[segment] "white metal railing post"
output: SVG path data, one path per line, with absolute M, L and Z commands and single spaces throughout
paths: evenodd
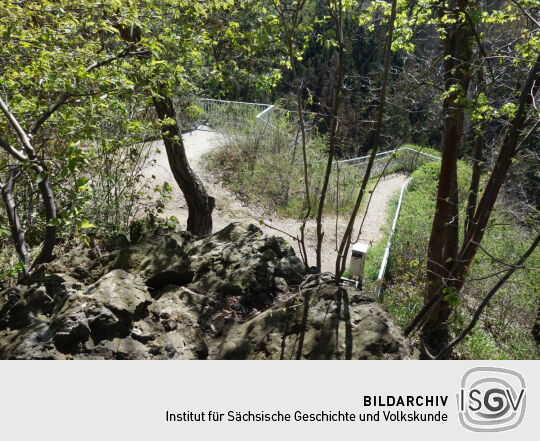
M 256 106 L 263 110 L 256 114 L 255 119 L 277 131 L 279 129 L 270 123 L 271 115 L 274 109 L 278 109 L 274 105 L 268 104 L 244 102 L 231 101 L 206 98 L 199 98 L 204 112 L 210 114 L 218 105 L 241 106 Z M 392 241 L 396 228 L 406 189 L 412 178 L 408 177 L 402 185 L 400 194 L 390 233 L 388 238 L 383 257 L 376 282 L 376 297 L 380 297 L 388 263 Z M 433 160 L 440 160 L 441 158 L 431 154 L 406 146 L 402 146 L 390 151 L 377 153 L 374 161 L 380 161 L 391 155 L 396 155 L 400 151 L 409 151 Z M 336 164 L 347 164 L 358 167 L 363 166 L 369 163 L 370 154 L 365 156 L 337 161 Z M 230 111 L 229 114 L 235 113 Z
M 383 257 L 376 282 L 375 294 L 378 299 L 381 297 L 382 287 L 384 280 L 388 263 L 393 236 L 394 236 L 406 188 L 407 188 L 412 179 L 412 177 L 407 178 L 402 185 L 399 199 L 390 233 L 388 238 Z M 440 161 L 442 158 L 408 147 L 402 147 L 399 149 L 408 150 L 423 155 L 432 159 Z
M 391 244 L 393 236 L 395 232 L 400 211 L 405 191 L 408 185 L 412 178 L 407 178 L 402 185 L 400 194 L 393 222 L 386 246 L 376 282 L 376 297 L 379 298 L 382 290 L 382 285 L 384 278 L 388 262 Z
M 392 150 L 384 152 L 380 152 L 376 154 L 376 161 L 381 160 L 385 157 L 392 154 L 397 153 L 404 150 L 414 152 L 420 155 L 422 155 L 431 159 L 440 160 L 440 157 L 427 153 L 421 151 L 407 146 L 403 146 Z M 346 163 L 344 164 L 350 163 L 354 161 L 362 161 L 364 162 L 354 163 L 350 165 L 356 166 L 360 166 L 369 163 L 370 154 L 365 156 L 342 160 L 336 162 L 341 163 Z
M 271 112 L 275 107 L 274 105 L 261 103 L 243 102 L 237 101 L 221 100 L 209 98 L 200 98 L 199 100 L 202 104 L 203 111 L 208 115 L 212 109 L 219 105 L 223 105 L 236 106 L 241 106 L 245 108 L 247 106 L 251 106 L 258 107 L 262 109 L 255 117 L 256 119 L 273 128 L 276 129 L 270 122 L 270 118 Z M 242 108 L 240 108 L 240 112 L 243 114 Z

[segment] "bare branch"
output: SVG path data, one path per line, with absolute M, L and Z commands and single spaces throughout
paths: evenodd
M 511 0 L 522 12 L 524 15 L 540 28 L 540 22 L 536 19 L 526 10 L 521 6 L 519 2 L 515 0 Z
M 525 261 L 532 253 L 536 248 L 540 242 L 540 234 L 538 234 L 536 238 L 525 253 L 523 255 L 506 273 L 497 283 L 484 298 L 475 312 L 471 321 L 469 324 L 460 334 L 438 353 L 435 359 L 442 359 L 459 343 L 470 333 L 477 323 L 483 311 L 490 301 L 491 299 L 504 284 L 513 274 L 517 269 L 522 267 L 522 265 Z
M 2 138 L 0 138 L 0 146 L 7 152 L 18 160 L 22 162 L 27 160 L 27 157 L 21 152 L 17 150 L 6 140 Z
M 0 108 L 17 134 L 17 135 L 23 146 L 29 158 L 32 159 L 35 157 L 34 149 L 26 132 L 22 128 L 17 120 L 14 116 L 10 111 L 5 102 L 4 102 L 0 96 Z M 19 154 L 14 157 L 20 160 L 26 160 Z M 8 152 L 13 155 L 12 149 L 8 149 Z

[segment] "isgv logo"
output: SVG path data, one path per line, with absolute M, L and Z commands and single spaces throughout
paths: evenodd
M 526 407 L 526 388 L 524 379 L 522 375 L 510 369 L 489 367 L 476 367 L 467 371 L 462 379 L 460 392 L 457 396 L 458 402 L 459 419 L 462 425 L 469 430 L 477 432 L 499 432 L 514 429 L 523 421 Z

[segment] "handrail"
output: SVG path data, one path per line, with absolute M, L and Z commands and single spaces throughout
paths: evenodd
M 250 105 L 263 106 L 267 107 L 272 105 L 261 103 L 245 102 L 237 101 L 223 100 L 219 99 L 205 98 L 199 98 L 199 100 L 220 103 L 226 103 L 235 104 Z
M 433 159 L 440 160 L 440 157 L 409 147 L 405 146 L 401 146 L 393 150 L 378 153 L 374 156 L 383 156 L 383 155 L 387 156 L 391 154 L 396 153 L 401 150 L 408 150 L 425 156 Z M 359 164 L 352 164 L 355 165 L 362 165 L 368 163 L 371 155 L 367 155 L 365 156 L 342 160 L 336 162 L 341 163 L 345 163 L 362 160 L 368 160 Z
M 413 177 L 409 177 L 403 182 L 392 226 L 387 242 L 376 282 L 375 294 L 377 298 L 380 298 L 385 275 L 388 263 L 393 236 L 394 236 L 406 188 L 407 188 Z M 422 152 L 412 148 L 406 147 L 401 148 L 424 154 L 429 157 L 440 161 L 442 158 L 426 153 Z
M 273 105 L 269 105 L 267 108 L 258 114 L 256 116 L 257 119 L 261 119 L 263 115 L 264 115 L 268 112 L 272 110 L 272 109 L 276 107 Z
M 424 152 L 420 150 L 414 149 L 410 147 L 404 146 L 403 146 L 398 149 L 400 150 L 409 150 L 437 160 L 441 160 L 441 158 L 437 156 Z
M 253 106 L 266 107 L 254 117 L 275 130 L 277 128 L 269 122 L 269 115 L 265 120 L 264 118 L 266 114 L 272 111 L 275 107 L 275 105 L 260 103 L 247 102 L 216 99 L 208 98 L 199 98 L 200 102 L 205 102 L 225 104 L 246 105 Z
M 392 226 L 387 242 L 376 282 L 376 290 L 375 288 L 376 297 L 379 298 L 382 290 L 382 285 L 386 271 L 393 236 L 395 232 L 400 211 L 403 200 L 404 194 L 407 187 L 411 180 L 410 177 L 403 182 Z
M 371 155 L 367 155 L 365 156 L 359 157 L 343 160 L 336 161 L 339 163 L 344 163 L 361 160 L 368 159 L 369 159 Z M 398 148 L 394 150 L 382 152 L 377 153 L 375 156 L 387 155 L 392 153 L 397 152 Z
M 376 288 L 375 290 L 377 298 L 380 298 L 388 264 L 393 237 L 395 233 L 400 212 L 403 202 L 406 189 L 413 178 L 409 177 L 402 184 L 399 198 L 390 233 L 387 242 L 376 282 Z M 263 110 L 256 115 L 256 119 L 273 128 L 277 129 L 269 122 L 270 118 L 268 114 L 277 107 L 271 104 L 231 101 L 207 98 L 200 98 L 201 101 L 229 104 L 247 105 L 265 107 Z M 394 154 L 401 150 L 407 150 L 434 160 L 441 160 L 440 157 L 406 146 L 401 146 L 396 149 L 384 152 L 380 152 L 375 155 L 377 161 L 386 156 Z M 359 166 L 367 164 L 371 155 L 336 161 L 337 164 L 345 164 L 357 161 L 365 161 L 363 162 L 351 164 L 353 166 Z

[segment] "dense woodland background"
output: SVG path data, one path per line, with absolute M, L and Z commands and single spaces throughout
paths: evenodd
M 241 127 L 222 124 L 231 141 L 207 158 L 206 167 L 245 202 L 262 204 L 270 217 L 276 213 L 304 220 L 296 239 L 302 248 L 308 220 L 314 219 L 318 261 L 304 263 L 320 271 L 323 217 L 339 213 L 353 222 L 338 245 L 335 279 L 340 282 L 354 237 L 354 219 L 361 216 L 378 176 L 370 171 L 376 154 L 408 144 L 441 157 L 442 162 L 415 166 L 407 194 L 393 250 L 384 301 L 394 319 L 419 346 L 426 358 L 540 358 L 540 256 L 537 249 L 540 221 L 540 110 L 537 102 L 540 83 L 540 6 L 537 0 L 399 0 L 387 1 L 319 0 L 216 0 L 201 2 L 177 0 L 4 0 L 0 6 L 0 186 L 4 206 L 0 212 L 0 286 L 9 287 L 44 263 L 82 243 L 89 247 L 148 227 L 176 227 L 176 219 L 161 217 L 161 208 L 171 189 L 144 181 L 142 171 L 152 160 L 152 140 L 163 138 L 176 181 L 184 193 L 190 213 L 187 229 L 199 237 L 211 233 L 214 201 L 187 162 L 180 133 L 203 119 L 199 97 L 276 104 L 284 114 L 275 120 L 287 137 L 262 138 L 257 122 L 245 122 Z M 371 158 L 364 175 L 341 175 L 341 199 L 330 194 L 335 161 L 367 155 Z M 366 269 L 366 281 L 374 280 L 384 244 L 371 249 Z M 285 164 L 295 164 L 286 174 L 277 172 Z

